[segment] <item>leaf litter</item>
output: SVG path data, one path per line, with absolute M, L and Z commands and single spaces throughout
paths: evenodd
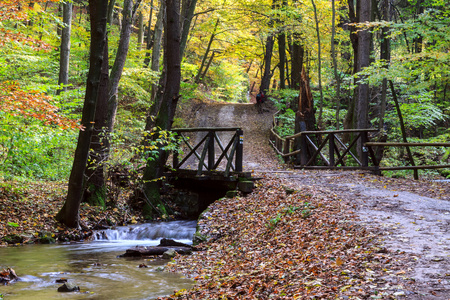
M 167 267 L 170 271 L 183 273 L 197 281 L 195 287 L 189 291 L 180 291 L 169 297 L 160 299 L 363 299 L 367 298 L 384 299 L 396 299 L 396 293 L 407 294 L 407 281 L 397 276 L 402 269 L 401 263 L 403 258 L 376 244 L 377 234 L 368 230 L 355 222 L 357 217 L 351 204 L 315 186 L 303 187 L 298 191 L 286 188 L 286 180 L 274 175 L 266 175 L 258 184 L 253 193 L 245 197 L 225 198 L 212 204 L 199 220 L 200 233 L 208 237 L 208 241 L 199 246 L 205 249 L 190 256 L 179 256 Z

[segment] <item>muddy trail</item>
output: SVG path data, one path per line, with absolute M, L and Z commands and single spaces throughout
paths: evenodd
M 397 279 L 383 278 L 395 290 L 395 284 L 403 283 L 395 294 L 400 299 L 450 299 L 450 183 L 419 180 L 387 178 L 360 171 L 315 171 L 295 170 L 286 165 L 281 164 L 268 142 L 269 133 L 275 109 L 266 103 L 262 114 L 258 114 L 254 104 L 197 103 L 188 111 L 184 110 L 184 119 L 188 121 L 190 127 L 241 127 L 244 131 L 244 171 L 253 171 L 256 176 L 276 176 L 292 189 L 312 188 L 338 196 L 344 201 L 351 202 L 358 217 L 354 222 L 361 224 L 379 235 L 378 243 L 388 251 L 401 256 L 402 271 L 392 276 Z

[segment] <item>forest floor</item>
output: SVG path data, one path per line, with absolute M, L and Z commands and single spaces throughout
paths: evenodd
M 250 104 L 197 103 L 182 111 L 188 126 L 242 127 L 244 131 L 244 171 L 251 171 L 257 180 L 254 192 L 249 195 L 215 201 L 198 222 L 202 233 L 210 238 L 200 246 L 206 251 L 195 252 L 192 256 L 178 256 L 168 266 L 168 270 L 181 272 L 196 280 L 194 288 L 188 291 L 179 291 L 165 299 L 443 299 L 450 300 L 450 184 L 425 180 L 398 179 L 376 176 L 366 172 L 352 171 L 315 171 L 295 170 L 281 163 L 267 142 L 274 109 L 266 104 L 263 114 L 258 114 L 255 106 Z M 63 202 L 66 188 L 64 183 L 5 183 L 0 184 L 0 238 L 10 234 L 20 235 L 25 239 L 21 242 L 44 240 L 48 237 L 59 237 L 63 240 L 84 237 L 97 224 L 128 224 L 142 220 L 122 203 L 112 211 L 82 205 L 81 214 L 83 229 L 74 232 L 62 227 L 53 219 Z
M 299 299 L 450 299 L 450 183 L 427 180 L 398 179 L 378 176 L 362 171 L 315 171 L 295 170 L 281 164 L 268 144 L 268 131 L 271 125 L 273 108 L 266 106 L 264 114 L 258 114 L 253 104 L 217 104 L 199 104 L 191 113 L 189 126 L 243 127 L 244 133 L 244 170 L 252 170 L 259 179 L 253 194 L 214 202 L 199 221 L 202 234 L 210 238 L 200 246 L 207 250 L 188 256 L 179 256 L 169 266 L 169 270 L 183 273 L 196 280 L 196 286 L 191 291 L 179 291 L 167 299 Z

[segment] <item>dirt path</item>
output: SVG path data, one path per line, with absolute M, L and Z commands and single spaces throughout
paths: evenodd
M 268 133 L 271 125 L 273 108 L 266 106 L 264 114 L 258 114 L 253 104 L 209 104 L 197 103 L 191 113 L 189 127 L 242 127 L 244 131 L 244 171 L 254 171 L 255 175 L 269 174 L 278 176 L 292 188 L 315 187 L 353 203 L 359 219 L 355 221 L 378 233 L 380 237 L 379 243 L 389 251 L 402 254 L 403 269 L 397 274 L 395 282 L 390 278 L 381 279 L 395 284 L 401 281 L 408 282 L 408 288 L 400 289 L 396 295 L 408 299 L 450 299 L 450 183 L 435 183 L 427 181 L 415 181 L 381 177 L 362 172 L 316 171 L 293 170 L 279 164 L 279 161 L 268 143 Z

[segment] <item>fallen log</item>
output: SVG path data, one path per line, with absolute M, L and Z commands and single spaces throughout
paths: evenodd
M 175 251 L 179 254 L 191 254 L 192 252 L 192 248 L 190 247 L 175 247 L 153 246 L 136 246 L 136 247 L 128 249 L 127 249 L 125 253 L 119 256 L 120 257 L 138 257 L 151 256 L 164 255 L 162 254 L 170 249 L 176 250 Z

